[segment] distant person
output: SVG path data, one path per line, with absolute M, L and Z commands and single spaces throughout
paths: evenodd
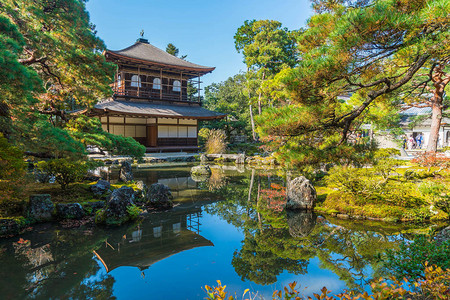
M 410 150 L 414 149 L 415 145 L 415 140 L 412 134 L 411 134 L 409 138 L 408 139 L 408 149 Z
M 420 132 L 416 137 L 416 144 L 418 149 L 421 149 L 423 141 L 423 136 Z
M 405 149 L 407 149 L 407 136 L 405 135 L 404 134 L 403 139 L 402 148 Z

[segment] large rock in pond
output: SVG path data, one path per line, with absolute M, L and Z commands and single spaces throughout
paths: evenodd
M 148 203 L 155 208 L 166 209 L 173 207 L 173 202 L 170 200 L 173 198 L 169 187 L 161 183 L 155 183 L 150 186 L 147 190 L 146 194 Z
M 57 204 L 56 207 L 58 218 L 63 219 L 79 219 L 83 218 L 85 214 L 84 211 L 83 207 L 78 203 L 71 203 L 69 204 Z
M 125 161 L 123 162 L 122 162 L 119 174 L 119 180 L 123 182 L 127 182 L 132 181 L 134 177 L 133 176 L 131 163 L 129 161 Z
M 286 209 L 297 210 L 309 210 L 313 209 L 315 202 L 317 198 L 317 194 L 315 189 L 308 179 L 307 180 L 304 176 L 300 176 L 290 181 L 287 190 L 287 198 Z
M 191 171 L 190 171 L 192 175 L 203 175 L 210 176 L 212 172 L 211 171 L 210 167 L 207 165 L 198 165 L 200 166 L 195 166 L 191 168 Z
M 95 196 L 100 196 L 104 194 L 105 192 L 109 190 L 111 186 L 109 182 L 105 180 L 99 180 L 98 182 L 90 187 L 91 190 Z
M 92 201 L 94 202 L 89 202 L 85 204 L 86 207 L 90 207 L 93 213 L 97 212 L 96 211 L 105 207 L 105 202 L 103 201 Z
M 204 164 L 208 162 L 208 159 L 206 155 L 205 154 L 201 154 L 200 156 L 200 160 L 201 164 Z
M 137 189 L 135 192 L 135 196 L 137 199 L 141 199 L 145 198 L 146 193 L 147 189 L 147 188 L 146 184 L 142 181 L 137 181 L 135 184 L 135 185 Z
M 29 201 L 27 212 L 28 216 L 37 222 L 44 222 L 49 221 L 53 219 L 53 214 L 55 207 L 53 203 L 49 194 L 37 194 L 35 195 L 31 195 Z
M 245 154 L 240 154 L 236 157 L 235 164 L 240 165 L 245 163 Z
M 287 211 L 287 223 L 289 228 L 289 232 L 292 237 L 299 238 L 307 237 L 311 233 L 315 226 L 317 217 L 315 213 L 311 211 L 307 211 L 303 210 L 304 211 Z
M 111 218 L 115 219 L 120 220 L 127 217 L 128 215 L 127 207 L 133 205 L 134 205 L 135 194 L 134 190 L 130 187 L 125 186 L 120 188 L 113 191 L 109 199 L 106 204 L 105 213 L 106 218 Z

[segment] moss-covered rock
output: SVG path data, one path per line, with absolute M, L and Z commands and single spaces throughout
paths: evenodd
M 112 192 L 110 197 L 106 204 L 105 208 L 97 211 L 95 218 L 95 222 L 100 224 L 115 225 L 120 225 L 130 220 L 131 218 L 128 209 L 130 206 L 134 206 L 135 192 L 132 187 L 123 186 L 123 187 L 116 189 Z
M 191 168 L 191 174 L 194 175 L 204 175 L 209 176 L 213 173 L 208 165 L 198 165 L 200 166 L 195 166 Z
M 27 209 L 27 213 L 28 217 L 32 219 L 36 222 L 44 222 L 52 220 L 53 218 L 55 207 L 54 203 L 51 200 L 51 196 L 48 194 L 37 194 L 30 196 L 29 203 Z

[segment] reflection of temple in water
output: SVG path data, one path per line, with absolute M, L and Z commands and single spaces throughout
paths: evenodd
M 183 251 L 205 246 L 213 246 L 213 243 L 200 235 L 200 228 L 201 208 L 191 208 L 193 209 L 180 210 L 169 213 L 162 213 L 153 215 L 138 226 L 133 231 L 122 236 L 114 236 L 108 239 L 102 247 L 94 252 L 105 268 L 107 273 L 121 266 L 130 266 L 137 267 L 141 270 L 146 269 L 155 263 Z

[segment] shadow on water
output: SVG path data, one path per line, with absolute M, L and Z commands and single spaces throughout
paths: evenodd
M 0 241 L 0 289 L 4 299 L 36 298 L 41 299 L 96 299 L 127 298 L 113 287 L 121 284 L 121 276 L 127 267 L 137 268 L 144 278 L 149 267 L 162 262 L 167 269 L 177 269 L 179 262 L 168 258 L 179 257 L 189 249 L 191 256 L 183 256 L 207 270 L 215 270 L 212 260 L 233 271 L 223 273 L 221 279 L 224 283 L 245 288 L 252 282 L 257 285 L 255 289 L 264 291 L 265 285 L 269 285 L 268 291 L 273 291 L 280 278 L 291 281 L 298 280 L 298 275 L 308 281 L 309 276 L 327 276 L 343 282 L 343 288 L 359 290 L 366 288 L 369 279 L 384 274 L 378 254 L 396 247 L 406 232 L 415 226 L 384 225 L 379 223 L 334 220 L 308 212 L 286 213 L 283 209 L 285 193 L 285 177 L 276 171 L 238 169 L 225 166 L 214 166 L 210 178 L 191 178 L 188 167 L 181 167 L 154 169 L 140 169 L 135 172 L 136 180 L 142 180 L 147 184 L 158 182 L 166 184 L 171 188 L 177 206 L 171 211 L 151 214 L 139 223 L 117 228 L 99 228 L 88 225 L 77 228 L 64 228 L 58 224 L 37 226 L 31 231 L 21 236 Z M 203 293 L 199 298 L 199 286 L 208 283 L 195 281 L 201 274 L 189 273 L 179 287 L 183 292 L 184 298 L 194 299 L 203 298 Z M 155 292 L 155 298 L 164 298 L 163 294 L 157 294 L 159 290 L 171 288 L 169 279 L 164 287 L 150 286 Z M 129 283 L 138 285 L 143 284 L 134 277 Z M 229 237 L 221 233 L 231 229 L 234 234 Z M 237 246 L 233 249 L 226 246 L 231 243 Z

